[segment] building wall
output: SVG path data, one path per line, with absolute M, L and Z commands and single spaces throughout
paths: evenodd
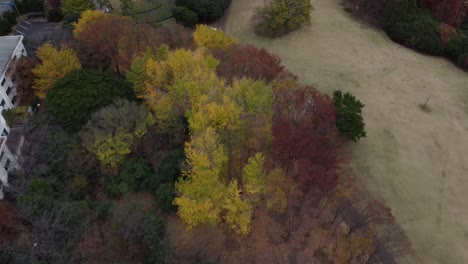
M 0 115 L 0 139 L 1 143 L 0 148 L 0 181 L 7 183 L 8 181 L 8 170 L 14 167 L 18 166 L 17 159 L 19 154 L 16 149 L 11 151 L 6 144 L 8 135 L 11 131 L 2 115 Z M 10 75 L 6 73 L 7 69 L 5 72 L 1 73 L 0 84 L 0 114 L 6 109 L 9 109 L 19 104 L 17 91 L 15 82 Z M 17 58 L 27 55 L 22 39 L 21 40 L 16 47 L 13 53 L 8 66 L 15 62 Z M 21 139 L 21 143 L 25 139 Z

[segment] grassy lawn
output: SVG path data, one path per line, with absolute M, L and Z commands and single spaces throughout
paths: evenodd
M 135 0 L 135 11 L 136 13 L 147 10 L 162 5 L 162 7 L 152 11 L 142 14 L 137 15 L 135 16 L 137 20 L 143 22 L 147 22 L 152 25 L 156 25 L 160 23 L 153 22 L 163 19 L 172 15 L 172 8 L 174 5 L 175 0 Z M 115 12 L 120 13 L 120 0 L 110 0 L 111 4 L 113 7 Z M 164 22 L 174 20 L 172 19 L 168 19 Z
M 369 136 L 350 148 L 353 159 L 352 167 L 372 191 L 385 199 L 399 222 L 406 231 L 413 245 L 415 256 L 408 263 L 468 263 L 468 211 L 466 205 L 468 198 L 468 74 L 462 71 L 445 59 L 422 55 L 392 42 L 383 32 L 377 31 L 355 20 L 344 11 L 338 0 L 312 0 L 315 10 L 312 15 L 312 24 L 280 39 L 272 40 L 258 37 L 253 32 L 250 23 L 252 11 L 267 1 L 261 0 L 233 0 L 225 26 L 228 33 L 235 35 L 243 42 L 266 48 L 281 57 L 286 67 L 299 76 L 302 81 L 330 94 L 335 88 L 350 92 L 366 104 L 363 112 Z M 424 104 L 428 96 L 431 112 L 422 111 L 418 105 Z

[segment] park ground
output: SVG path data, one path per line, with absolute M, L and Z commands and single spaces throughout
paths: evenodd
M 265 0 L 233 0 L 227 16 L 221 26 L 244 43 L 266 48 L 273 53 L 279 55 L 286 67 L 299 76 L 301 81 L 329 94 L 336 88 L 354 94 L 366 105 L 363 113 L 367 128 L 368 136 L 350 147 L 353 162 L 351 166 L 372 192 L 383 199 L 392 210 L 398 222 L 408 234 L 415 253 L 408 263 L 468 263 L 468 183 L 468 73 L 464 72 L 445 59 L 423 55 L 392 42 L 385 34 L 358 21 L 345 12 L 339 0 L 312 0 L 315 10 L 312 14 L 312 24 L 284 37 L 272 40 L 259 37 L 254 34 L 250 22 L 254 9 L 264 4 Z M 428 99 L 429 111 L 422 111 L 420 107 Z

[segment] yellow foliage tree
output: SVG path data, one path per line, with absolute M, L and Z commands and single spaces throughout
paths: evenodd
M 80 19 L 76 22 L 73 23 L 74 28 L 73 33 L 75 37 L 79 35 L 83 30 L 93 22 L 96 21 L 108 18 L 110 16 L 114 16 L 111 14 L 105 13 L 101 11 L 95 10 L 87 10 L 82 13 L 81 14 Z
M 251 196 L 254 203 L 258 202 L 260 195 L 264 193 L 265 187 L 265 175 L 263 167 L 265 161 L 265 157 L 260 153 L 256 153 L 253 157 L 249 157 L 247 163 L 244 167 L 243 172 L 243 187 L 246 193 Z
M 36 94 L 39 98 L 44 99 L 46 94 L 46 91 L 51 88 L 56 81 L 64 76 L 69 72 L 75 69 L 81 69 L 81 64 L 74 50 L 63 46 L 59 49 L 55 48 L 52 44 L 46 43 L 37 50 L 37 55 L 41 62 L 37 67 L 31 70 L 35 77 L 33 84 L 33 88 Z
M 219 141 L 217 134 L 213 129 L 207 128 L 204 132 L 197 136 L 192 136 L 192 140 L 186 144 L 185 150 L 190 170 L 184 171 L 185 178 L 181 178 L 176 184 L 176 188 L 182 195 L 174 200 L 174 204 L 178 206 L 178 216 L 191 228 L 206 223 L 215 224 L 219 222 L 223 203 L 223 197 L 226 192 L 226 188 L 220 179 L 227 160 L 227 157 L 222 145 Z
M 206 25 L 197 25 L 196 31 L 194 32 L 193 36 L 195 43 L 198 47 L 202 47 L 210 49 L 215 48 L 225 49 L 232 45 L 236 44 L 238 42 L 236 38 L 224 33 L 223 31 Z
M 225 194 L 223 207 L 224 211 L 224 219 L 229 228 L 235 232 L 242 235 L 247 235 L 250 231 L 251 227 L 251 223 L 252 207 L 249 203 L 241 199 L 240 195 L 240 191 L 236 180 L 233 180 L 230 184 Z

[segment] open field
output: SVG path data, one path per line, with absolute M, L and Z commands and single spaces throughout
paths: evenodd
M 148 10 L 162 5 L 160 8 L 141 14 L 135 16 L 137 20 L 143 22 L 155 25 L 158 23 L 153 21 L 158 21 L 171 16 L 172 14 L 172 8 L 174 4 L 175 0 L 135 0 L 134 2 L 135 8 L 135 12 L 140 12 Z M 110 0 L 111 5 L 117 13 L 121 12 L 120 7 L 120 0 Z
M 383 32 L 377 31 L 355 20 L 343 10 L 338 0 L 312 0 L 315 10 L 312 15 L 312 25 L 279 39 L 271 40 L 257 37 L 249 24 L 254 7 L 264 4 L 265 0 L 233 0 L 225 26 L 226 31 L 236 36 L 243 42 L 263 47 L 280 56 L 287 68 L 299 76 L 302 81 L 330 94 L 335 88 L 351 92 L 366 104 L 364 115 L 369 137 L 352 146 L 353 167 L 370 189 L 383 198 L 392 209 L 398 221 L 407 232 L 415 251 L 415 256 L 411 263 L 468 263 L 468 208 L 466 204 L 468 197 L 468 74 L 462 71 L 445 59 L 422 55 L 390 41 Z M 430 112 L 424 112 L 418 107 L 429 97 Z

